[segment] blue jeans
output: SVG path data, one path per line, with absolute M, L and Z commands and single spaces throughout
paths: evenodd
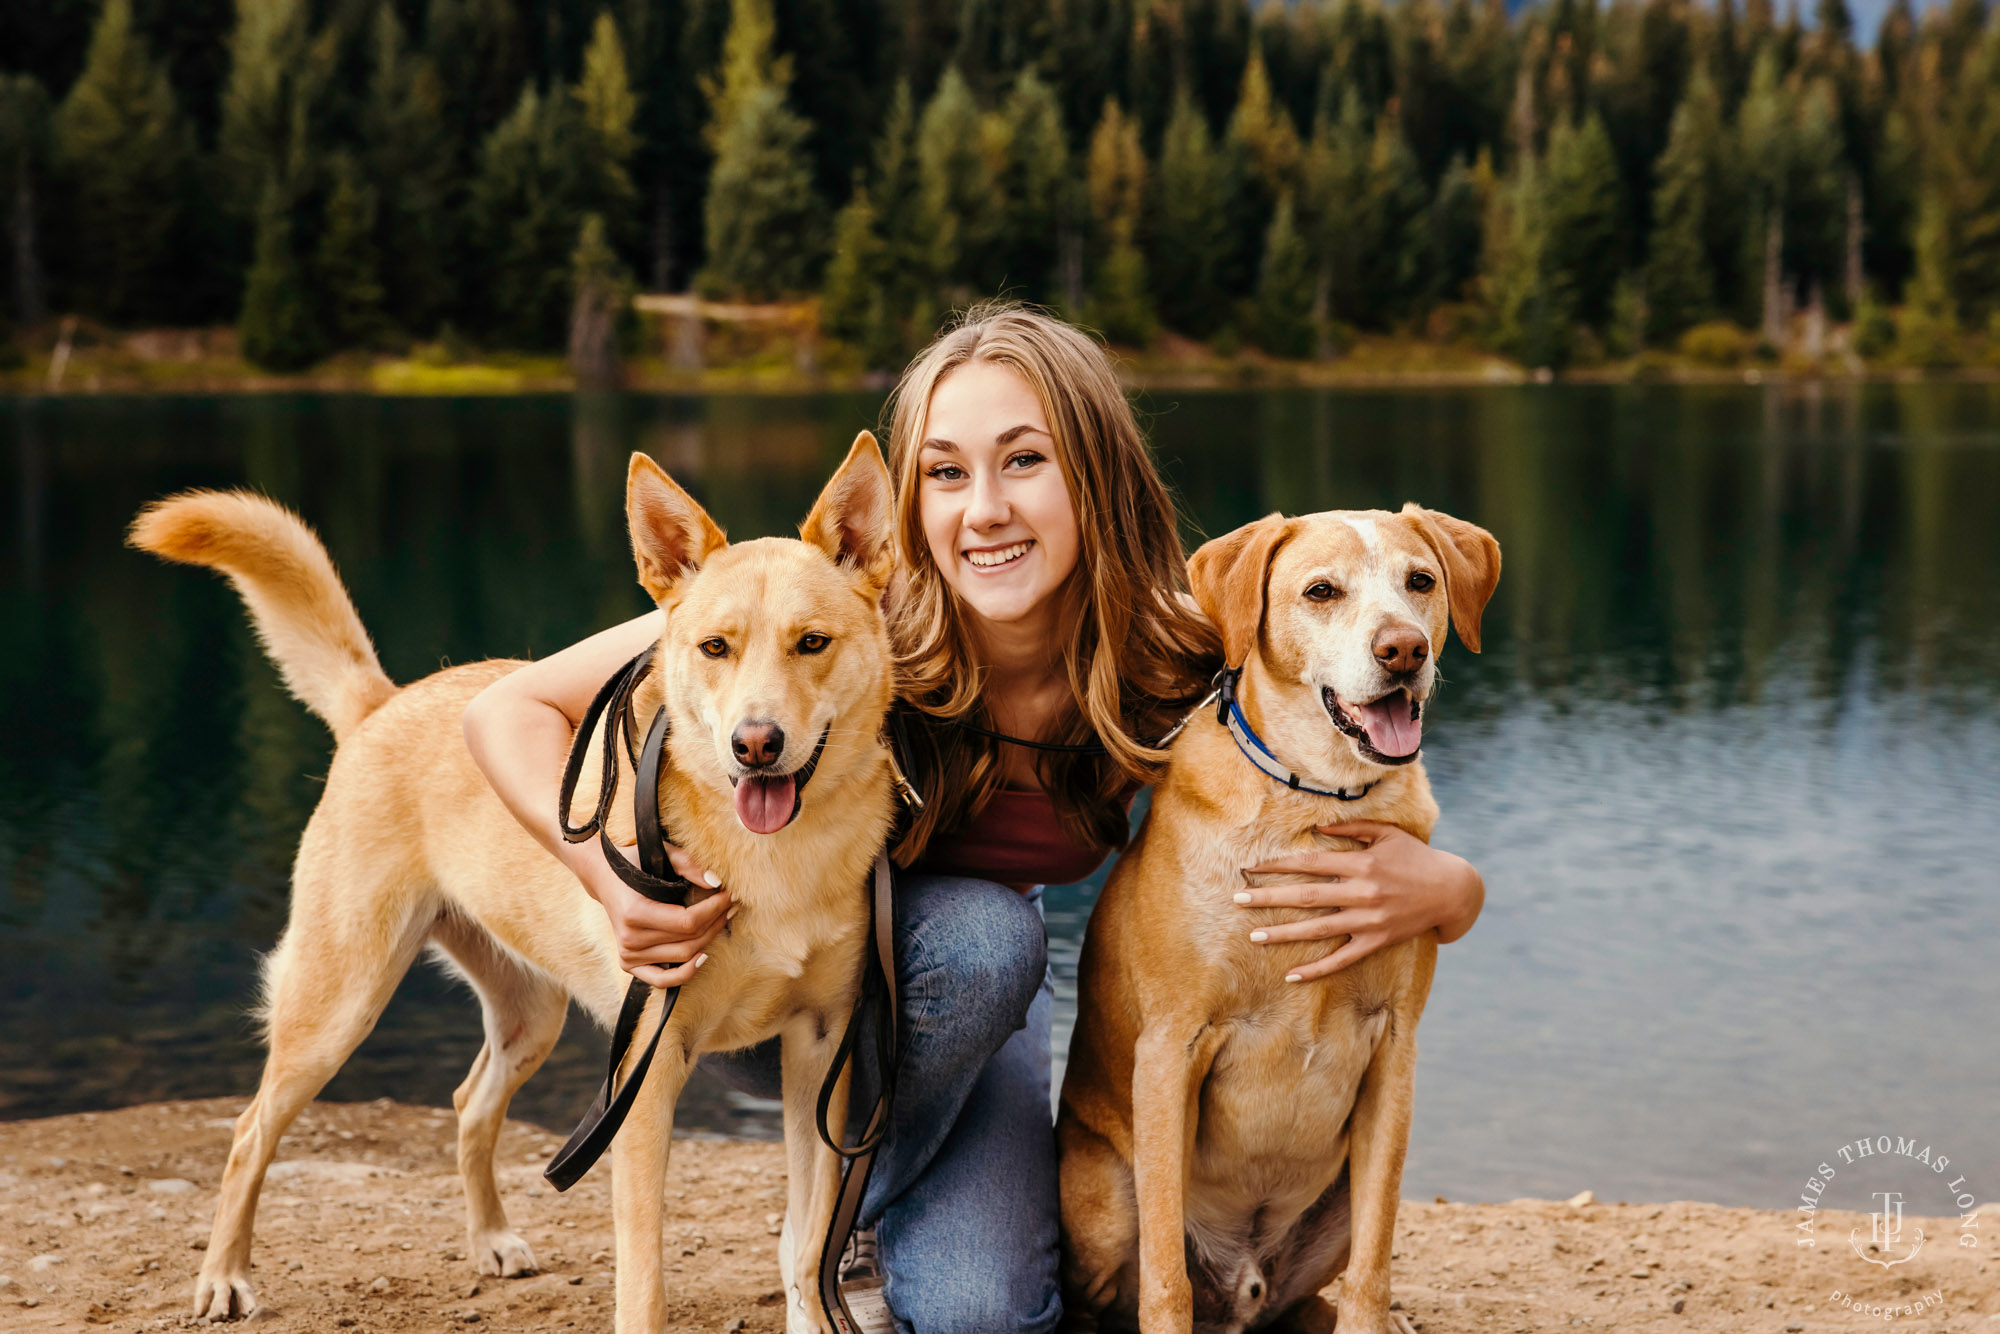
M 1050 1108 L 1052 986 L 1038 890 L 1026 896 L 990 881 L 899 873 L 895 893 L 901 1056 L 893 1121 L 875 1162 L 859 1225 L 876 1228 L 889 1305 L 903 1334 L 985 1334 L 1051 1331 L 1060 1322 L 1057 1163 Z M 776 1040 L 743 1051 L 704 1055 L 700 1064 L 739 1091 L 775 1099 L 781 1094 Z

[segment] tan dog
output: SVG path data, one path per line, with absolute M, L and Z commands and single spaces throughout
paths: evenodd
M 1320 910 L 1237 908 L 1246 867 L 1311 849 L 1355 846 L 1317 833 L 1316 827 L 1358 817 L 1389 822 L 1427 840 L 1438 812 L 1416 753 L 1448 620 L 1477 652 L 1481 613 L 1499 578 L 1499 547 L 1483 529 L 1409 505 L 1402 510 L 1268 517 L 1201 547 L 1189 564 L 1194 596 L 1222 634 L 1229 666 L 1239 666 L 1243 743 L 1208 708 L 1180 736 L 1140 837 L 1119 863 L 1091 917 L 1080 966 L 1079 1016 L 1058 1115 L 1066 1285 L 1073 1310 L 1150 1333 L 1328 1327 L 1328 1310 L 1314 1295 L 1344 1271 L 1340 1334 L 1381 1334 L 1390 1329 L 1389 1257 L 1412 1103 L 1416 1029 L 1432 978 L 1437 943 L 1429 934 L 1378 952 L 1324 980 L 1288 984 L 1287 970 L 1322 957 L 1343 940 L 1254 945 L 1250 929 L 1302 919 Z M 1251 733 L 1270 749 L 1260 762 Z
M 613 1147 L 618 1330 L 656 1332 L 666 1326 L 661 1243 L 673 1105 L 697 1054 L 781 1037 L 791 1217 L 803 1221 L 796 1273 L 815 1274 L 838 1187 L 839 1162 L 814 1133 L 814 1100 L 858 991 L 868 918 L 869 873 L 892 814 L 890 766 L 878 733 L 890 698 L 890 652 L 879 601 L 892 569 L 890 480 L 872 437 L 863 433 L 801 529 L 803 540 L 764 539 L 732 545 L 699 505 L 642 454 L 630 461 L 627 508 L 640 582 L 667 612 L 665 632 L 634 712 L 642 727 L 665 695 L 672 728 L 658 796 L 669 833 L 732 889 L 739 913 L 681 997 L 642 1091 Z M 483 1274 L 534 1272 L 529 1244 L 507 1226 L 492 1157 L 510 1098 L 554 1046 L 571 995 L 608 1028 L 628 988 L 606 914 L 504 808 L 470 758 L 460 732 L 466 703 L 520 663 L 495 660 L 446 669 L 400 690 L 390 682 L 322 546 L 295 516 L 254 494 L 204 492 L 168 499 L 141 513 L 130 540 L 165 557 L 225 571 L 247 601 L 260 636 L 295 694 L 331 725 L 338 743 L 324 795 L 305 830 L 295 865 L 289 925 L 264 967 L 269 1053 L 257 1096 L 239 1118 L 194 1299 L 197 1314 L 218 1319 L 255 1310 L 248 1267 L 255 1202 L 282 1133 L 366 1035 L 419 950 L 430 945 L 470 982 L 483 1005 L 485 1045 L 455 1097 L 471 1250 Z M 613 838 L 632 841 L 630 803 L 619 800 Z M 793 777 L 825 740 L 807 791 Z M 833 1101 L 830 1125 L 844 1125 L 845 1078 Z M 640 1023 L 642 1037 L 656 1024 L 657 996 Z M 749 764 L 733 745 L 750 730 Z M 814 1300 L 808 1327 L 824 1327 Z

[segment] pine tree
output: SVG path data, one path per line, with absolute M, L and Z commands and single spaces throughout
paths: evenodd
M 996 248 L 1002 281 L 1032 300 L 1046 301 L 1055 296 L 1060 237 L 1067 222 L 1065 204 L 1070 185 L 1071 169 L 1060 104 L 1052 87 L 1028 67 L 1020 73 L 1004 107 L 1006 158 L 998 178 L 994 201 L 1005 220 Z
M 1364 267 L 1377 259 L 1366 233 L 1372 137 L 1358 91 L 1350 86 L 1343 97 L 1338 120 L 1320 114 L 1302 160 L 1298 213 L 1315 265 L 1314 305 L 1320 318 L 1357 323 L 1371 315 L 1363 295 Z
M 1985 325 L 2000 313 L 2000 22 L 1995 22 L 1963 66 L 1957 94 L 1946 103 L 1934 137 L 1928 176 L 1942 217 L 1933 225 L 1943 230 L 1947 254 L 1938 261 L 1945 267 L 1959 316 L 1976 325 Z
M 592 212 L 584 217 L 570 265 L 572 294 L 567 360 L 580 387 L 600 389 L 614 387 L 619 380 L 619 335 L 630 307 L 633 285 L 629 274 L 609 243 L 608 229 L 601 215 Z
M 92 33 L 84 68 L 54 117 L 56 148 L 74 206 L 64 236 L 79 307 L 107 320 L 129 319 L 161 304 L 152 291 L 176 217 L 183 171 L 192 147 L 164 68 L 151 57 L 142 38 L 134 31 L 129 0 L 107 0 Z
M 1184 89 L 1177 97 L 1162 140 L 1154 216 L 1151 229 L 1150 266 L 1158 278 L 1160 314 L 1169 327 L 1195 337 L 1206 337 L 1222 324 L 1228 311 L 1217 278 L 1227 222 L 1221 165 L 1205 119 Z
M 1223 158 L 1229 213 L 1229 246 L 1222 258 L 1221 283 L 1231 295 L 1248 293 L 1259 270 L 1261 240 L 1267 231 L 1279 194 L 1296 186 L 1300 152 L 1297 130 L 1286 108 L 1274 102 L 1261 49 L 1253 42 L 1243 69 L 1238 99 L 1224 138 Z
M 40 213 L 44 202 L 50 114 L 47 95 L 39 82 L 29 75 L 0 75 L 0 231 L 5 233 L 8 309 L 15 324 L 36 325 L 47 315 L 45 277 L 40 251 Z M 6 336 L 5 321 L 0 321 L 0 340 Z
M 1594 112 L 1583 123 L 1559 122 L 1550 138 L 1539 205 L 1546 211 L 1545 263 L 1549 270 L 1565 275 L 1574 297 L 1576 317 L 1590 325 L 1601 326 L 1609 311 L 1610 299 L 1623 265 L 1622 218 L 1623 201 L 1616 160 L 1602 118 Z
M 1312 354 L 1316 341 L 1311 254 L 1296 226 L 1291 194 L 1282 195 L 1264 244 L 1262 262 L 1255 298 L 1255 337 L 1260 347 L 1278 357 L 1302 358 Z
M 938 225 L 930 213 L 918 145 L 918 120 L 909 84 L 900 80 L 893 91 L 888 114 L 877 142 L 871 195 L 883 244 L 882 304 L 884 315 L 875 350 L 867 354 L 878 369 L 894 369 L 916 347 L 929 340 L 938 319 L 940 277 L 936 266 Z
M 1687 328 L 1707 318 L 1715 306 L 1716 282 L 1708 245 L 1717 147 L 1722 135 L 1719 106 L 1711 82 L 1697 71 L 1672 119 L 1667 147 L 1655 165 L 1656 184 L 1652 207 L 1653 229 L 1648 248 L 1645 284 L 1651 338 L 1668 343 Z
M 381 257 L 377 237 L 378 197 L 351 154 L 337 152 L 328 164 L 332 185 L 327 193 L 314 266 L 327 331 L 337 347 L 373 344 L 386 331 L 385 292 L 381 279 Z
M 1519 163 L 1513 177 L 1494 191 L 1485 228 L 1486 245 L 1481 275 L 1492 314 L 1497 348 L 1531 367 L 1561 368 L 1570 360 L 1575 301 L 1570 273 L 1548 263 L 1547 222 L 1543 199 L 1541 163 L 1531 157 Z
M 1396 117 L 1385 114 L 1377 119 L 1368 152 L 1363 232 L 1369 255 L 1362 271 L 1362 303 L 1377 325 L 1392 324 L 1404 316 L 1423 281 L 1422 267 L 1428 247 L 1426 208 L 1428 193 L 1417 161 Z
M 570 311 L 570 261 L 580 219 L 580 187 L 574 103 L 560 88 L 544 98 L 531 83 L 524 88 L 513 112 L 494 129 L 482 148 L 479 173 L 473 182 L 471 208 L 482 275 L 479 287 L 482 323 L 505 345 L 523 348 L 560 347 Z
M 600 12 L 594 22 L 575 95 L 579 110 L 584 163 L 584 205 L 595 213 L 611 244 L 620 249 L 636 249 L 638 196 L 630 172 L 639 143 L 633 129 L 638 101 L 632 90 L 618 25 L 608 12 Z
M 1899 316 L 1896 342 L 1901 357 L 1913 365 L 1944 369 L 1960 362 L 1957 304 L 1951 285 L 1956 249 L 1951 231 L 1949 207 L 1939 189 L 1930 185 L 1920 192 L 1914 243 L 1915 270 L 1904 292 L 1905 305 Z
M 884 302 L 886 248 L 878 230 L 877 216 L 864 183 L 858 182 L 851 198 L 835 219 L 831 252 L 820 297 L 819 318 L 821 332 L 860 351 L 872 369 L 884 369 L 871 354 L 883 343 L 883 327 L 887 319 Z
M 368 88 L 360 119 L 367 174 L 380 199 L 378 236 L 392 238 L 394 243 L 380 248 L 387 320 L 413 334 L 431 334 L 456 303 L 459 272 L 473 267 L 465 261 L 465 210 L 454 148 L 448 136 L 442 85 L 430 58 L 410 48 L 389 0 L 382 0 L 375 17 Z
M 985 126 L 969 85 L 955 65 L 946 69 L 919 125 L 917 145 L 926 211 L 936 224 L 933 267 L 948 285 L 965 289 L 981 287 L 986 279 L 998 212 L 993 166 L 985 150 Z
M 811 127 L 785 104 L 785 90 L 790 78 L 790 63 L 770 54 L 774 27 L 768 0 L 733 0 L 722 82 L 708 85 L 712 112 L 708 138 L 716 156 L 704 208 L 709 260 L 698 285 L 714 294 L 766 300 L 810 290 L 818 273 L 822 246 L 821 210 L 806 149 Z
M 1110 341 L 1135 344 L 1149 343 L 1156 329 L 1144 258 L 1135 242 L 1145 199 L 1147 165 L 1139 141 L 1137 124 L 1125 117 L 1117 101 L 1108 99 L 1090 143 L 1088 159 L 1088 195 L 1099 254 L 1086 316 Z
M 1475 176 L 1462 157 L 1453 155 L 1426 210 L 1423 232 L 1428 247 L 1422 268 L 1422 296 L 1427 304 L 1460 301 L 1477 273 L 1481 248 L 1483 203 Z
M 289 207 L 303 191 L 310 147 L 308 135 L 315 107 L 330 80 L 338 51 L 331 32 L 315 43 L 310 33 L 306 0 L 246 0 L 237 7 L 237 22 L 230 41 L 230 74 L 224 90 L 218 146 L 229 205 L 239 216 L 257 218 L 261 230 L 268 185 L 275 180 L 283 188 Z
M 265 187 L 263 203 L 258 211 L 254 262 L 247 275 L 238 332 L 244 357 L 254 365 L 280 372 L 303 370 L 319 359 L 325 348 L 312 311 L 305 276 L 294 247 L 290 206 L 282 186 L 274 180 Z

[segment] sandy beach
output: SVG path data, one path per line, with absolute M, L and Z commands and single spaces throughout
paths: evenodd
M 1882 1328 L 2000 1334 L 2000 1270 L 1990 1234 L 1978 1250 L 1937 1244 L 1892 1271 L 1862 1265 L 1844 1248 L 1799 1249 L 1789 1212 L 1703 1205 L 1518 1200 L 1500 1204 L 1406 1201 L 1400 1215 L 1394 1282 L 1403 1311 L 1423 1334 L 1517 1334 L 1564 1329 L 1811 1332 Z M 533 1247 L 542 1272 L 522 1279 L 480 1277 L 467 1258 L 449 1112 L 384 1102 L 311 1106 L 288 1135 L 262 1195 L 253 1275 L 263 1307 L 252 1324 L 274 1330 L 430 1331 L 484 1324 L 512 1331 L 609 1331 L 612 1327 L 612 1236 L 607 1171 L 601 1168 L 566 1195 L 546 1188 L 539 1171 L 559 1137 L 517 1122 L 501 1138 L 501 1180 L 512 1221 Z M 0 1124 L 0 1330 L 173 1329 L 196 1324 L 186 1312 L 239 1099 L 208 1099 Z M 774 1236 L 784 1191 L 778 1144 L 699 1139 L 676 1145 L 672 1178 L 685 1203 L 671 1211 L 666 1253 L 674 1329 L 782 1331 Z M 1913 1306 L 1938 1293 L 1924 1312 L 1884 1320 L 1831 1301 L 1839 1291 L 1868 1306 Z M 1868 1216 L 1821 1214 L 1821 1235 L 1843 1237 Z M 1958 1220 L 1910 1220 L 1953 1242 Z

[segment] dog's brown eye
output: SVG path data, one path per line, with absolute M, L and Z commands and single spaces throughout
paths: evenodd
M 1329 602 L 1344 596 L 1344 592 L 1324 580 L 1309 587 L 1304 593 L 1307 598 L 1316 602 Z
M 799 652 L 807 654 L 817 654 L 827 647 L 830 641 L 828 636 L 817 633 L 808 633 L 799 640 L 797 646 Z
M 711 658 L 721 658 L 726 656 L 728 652 L 728 645 L 726 640 L 720 637 L 713 637 L 700 642 L 699 647 L 704 654 Z
M 1419 570 L 1411 573 L 1408 578 L 1407 585 L 1410 590 L 1422 593 L 1430 591 L 1434 588 L 1436 582 L 1434 577 L 1426 572 Z

